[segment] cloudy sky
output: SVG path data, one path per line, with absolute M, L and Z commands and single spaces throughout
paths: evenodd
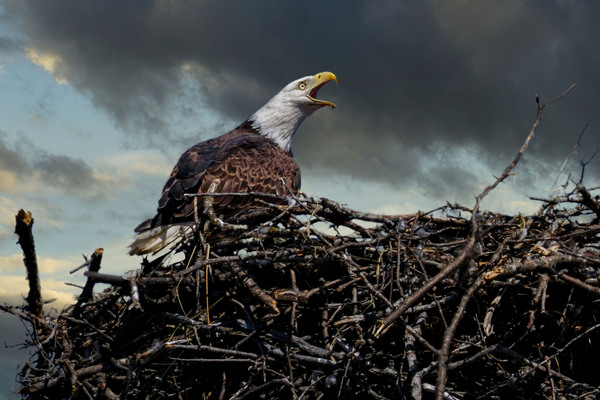
M 21 253 L 14 235 L 14 216 L 21 207 L 32 212 L 45 298 L 57 298 L 56 307 L 71 299 L 74 290 L 63 282 L 84 283 L 82 274 L 68 275 L 68 271 L 82 262 L 82 255 L 104 247 L 103 272 L 121 273 L 137 267 L 139 260 L 125 255 L 134 228 L 141 220 L 153 216 L 160 190 L 179 154 L 194 143 L 224 133 L 243 121 L 289 81 L 328 69 L 338 75 L 339 85 L 329 84 L 321 90 L 320 97 L 335 102 L 338 108 L 319 110 L 300 127 L 292 148 L 303 172 L 303 189 L 307 194 L 328 197 L 363 211 L 401 213 L 432 209 L 449 201 L 471 206 L 476 195 L 512 160 L 530 129 L 536 114 L 535 94 L 548 101 L 576 82 L 576 90 L 547 109 L 537 134 L 518 167 L 514 178 L 497 188 L 483 207 L 504 213 L 532 213 L 537 206 L 527 196 L 550 196 L 562 163 L 588 122 L 581 146 L 558 180 L 562 185 L 570 172 L 579 175 L 579 161 L 594 152 L 600 139 L 600 122 L 597 118 L 600 101 L 600 3 L 596 1 L 537 0 L 321 1 L 191 1 L 161 0 L 132 2 L 67 0 L 59 2 L 24 0 L 0 0 L 0 285 L 0 301 L 19 305 L 27 290 Z M 2 315 L 0 338 L 0 387 L 7 387 L 17 370 L 13 361 L 24 355 L 4 346 L 17 343 L 23 327 Z M 593 161 L 586 170 L 585 183 L 590 187 L 599 186 L 599 161 Z

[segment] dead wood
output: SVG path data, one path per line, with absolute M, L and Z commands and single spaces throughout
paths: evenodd
M 24 257 L 23 261 L 25 265 L 27 273 L 27 279 L 29 283 L 29 292 L 26 299 L 29 311 L 34 315 L 38 317 L 42 315 L 43 302 L 41 292 L 41 286 L 39 276 L 35 244 L 32 230 L 34 221 L 31 212 L 26 212 L 21 208 L 15 217 L 16 222 L 15 231 L 18 237 L 18 242 L 22 249 Z
M 586 207 L 574 190 L 568 203 L 544 202 L 536 216 L 510 216 L 481 211 L 477 220 L 478 235 L 473 235 L 468 208 L 448 205 L 430 213 L 396 216 L 361 215 L 327 199 L 302 198 L 292 207 L 274 205 L 260 210 L 260 223 L 254 225 L 247 215 L 239 216 L 249 228 L 234 241 L 227 239 L 228 220 L 223 226 L 210 224 L 201 234 L 210 246 L 192 253 L 196 240 L 179 243 L 172 253 L 189 255 L 180 262 L 143 263 L 137 272 L 118 276 L 86 271 L 89 282 L 107 282 L 110 288 L 87 297 L 55 317 L 36 318 L 27 311 L 2 307 L 37 327 L 29 344 L 47 359 L 43 368 L 29 364 L 20 376 L 21 394 L 27 398 L 158 398 L 175 395 L 182 399 L 203 397 L 238 398 L 430 398 L 443 378 L 445 398 L 579 398 L 597 393 L 598 383 L 594 371 L 600 348 L 600 323 L 597 319 L 600 261 L 597 226 L 580 218 L 583 213 L 595 218 L 595 211 Z M 342 234 L 337 230 L 349 222 L 362 226 L 358 231 Z M 579 198 L 582 204 L 571 206 Z
M 121 276 L 102 274 L 86 260 L 88 284 L 103 282 L 110 286 L 99 294 L 84 290 L 77 304 L 55 316 L 38 317 L 26 310 L 0 306 L 32 326 L 27 344 L 46 363 L 27 364 L 19 376 L 21 396 L 28 399 L 88 398 L 131 399 L 281 399 L 368 398 L 379 399 L 592 399 L 600 392 L 596 366 L 600 355 L 599 295 L 600 255 L 597 188 L 587 189 L 580 181 L 570 193 L 541 201 L 537 214 L 512 216 L 480 210 L 480 201 L 512 173 L 539 123 L 544 105 L 540 105 L 535 123 L 521 151 L 499 178 L 479 195 L 473 208 L 451 203 L 431 211 L 405 215 L 380 215 L 358 212 L 328 199 L 296 197 L 294 204 L 266 195 L 240 192 L 239 196 L 258 196 L 264 205 L 222 222 L 213 215 L 197 215 L 197 234 L 173 245 L 169 252 L 182 260 L 173 262 L 169 256 L 142 261 L 139 269 Z M 203 194 L 202 201 L 221 194 Z

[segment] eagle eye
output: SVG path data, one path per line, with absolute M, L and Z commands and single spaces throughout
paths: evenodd
M 298 85 L 298 89 L 303 90 L 304 90 L 308 87 L 307 86 L 306 82 L 300 82 Z

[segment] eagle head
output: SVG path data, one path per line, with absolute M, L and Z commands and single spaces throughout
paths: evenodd
M 316 97 L 320 88 L 328 82 L 334 80 L 337 84 L 337 78 L 332 72 L 321 72 L 313 76 L 307 76 L 294 81 L 285 86 L 282 90 L 275 98 L 280 97 L 280 100 L 289 102 L 299 107 L 305 107 L 309 109 L 311 113 L 324 106 L 336 107 L 334 103 L 319 99 Z
M 325 106 L 336 107 L 334 103 L 317 98 L 318 90 L 329 81 L 337 81 L 336 76 L 330 72 L 321 72 L 314 75 L 300 78 L 289 83 L 279 92 L 249 118 L 249 122 L 259 133 L 272 139 L 285 151 L 291 151 L 291 142 L 296 131 L 302 122 L 316 110 Z

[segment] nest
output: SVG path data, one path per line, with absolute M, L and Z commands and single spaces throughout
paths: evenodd
M 272 205 L 253 210 L 222 226 L 208 223 L 194 236 L 178 243 L 168 256 L 142 262 L 141 268 L 125 277 L 98 273 L 102 252 L 100 248 L 86 261 L 88 282 L 77 304 L 54 317 L 35 317 L 28 311 L 9 310 L 31 323 L 29 344 L 36 349 L 20 376 L 22 398 L 41 399 L 70 398 L 146 399 L 367 398 L 382 399 L 429 398 L 442 385 L 445 398 L 582 398 L 598 394 L 597 361 L 600 356 L 600 323 L 598 315 L 600 252 L 598 214 L 582 203 L 587 190 L 582 186 L 561 201 L 545 202 L 537 214 L 529 217 L 484 213 L 450 204 L 430 212 L 395 217 L 356 212 L 327 199 L 303 198 L 292 207 Z M 91 287 L 98 282 L 111 284 L 104 292 L 91 295 Z M 182 260 L 172 263 L 173 254 Z
M 0 307 L 22 319 L 30 327 L 28 343 L 33 355 L 19 375 L 23 399 L 164 399 L 364 399 L 593 399 L 600 393 L 597 369 L 600 352 L 599 289 L 600 257 L 600 201 L 582 183 L 584 171 L 572 191 L 554 199 L 540 199 L 540 210 L 533 216 L 512 216 L 480 211 L 480 201 L 511 174 L 538 126 L 543 108 L 568 93 L 572 87 L 556 99 L 538 106 L 538 116 L 520 152 L 499 178 L 478 196 L 472 209 L 451 203 L 430 212 L 392 216 L 358 212 L 324 198 L 298 198 L 289 206 L 266 204 L 267 195 L 258 196 L 263 205 L 220 224 L 207 212 L 199 217 L 194 234 L 177 242 L 167 255 L 143 260 L 139 269 L 122 276 L 100 274 L 102 249 L 97 249 L 85 263 L 87 282 L 76 304 L 55 316 L 43 315 L 31 232 L 32 216 L 22 212 L 17 217 L 17 231 L 24 254 L 31 288 L 27 307 Z M 96 282 L 110 285 L 102 293 L 93 293 Z M 210 211 L 210 195 L 204 195 L 205 211 Z

